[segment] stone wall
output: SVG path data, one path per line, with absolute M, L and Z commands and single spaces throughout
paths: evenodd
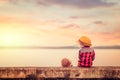
M 119 67 L 111 66 L 112 67 L 108 66 L 106 67 L 95 67 L 87 68 L 79 67 L 81 68 L 77 67 L 66 68 L 58 67 L 0 67 L 0 79 L 10 78 L 9 79 L 17 78 L 36 79 L 44 78 L 48 79 L 53 78 L 51 79 L 60 78 L 58 79 L 62 78 L 66 79 L 70 78 L 81 79 L 91 79 L 100 78 L 98 79 L 102 78 L 100 79 L 105 78 L 109 78 L 120 79 L 120 67 L 118 66 Z

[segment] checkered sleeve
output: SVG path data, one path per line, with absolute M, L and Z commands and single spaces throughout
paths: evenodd
M 92 55 L 92 62 L 95 58 L 95 51 L 93 49 L 92 53 L 91 57 Z
M 81 50 L 79 50 L 78 61 L 79 62 L 80 62 L 81 56 Z

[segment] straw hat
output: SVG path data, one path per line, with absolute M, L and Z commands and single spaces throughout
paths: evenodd
M 78 39 L 79 43 L 80 43 L 84 46 L 91 46 L 91 41 L 88 37 L 84 36 L 83 36 L 81 37 L 80 37 L 79 41 Z

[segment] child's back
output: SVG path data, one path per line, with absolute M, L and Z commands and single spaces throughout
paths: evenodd
M 88 37 L 84 36 L 82 36 L 79 40 L 79 42 L 82 48 L 79 50 L 79 52 L 78 59 L 79 57 L 78 63 L 78 67 L 91 67 L 92 65 L 92 63 L 95 57 L 95 53 L 93 48 L 89 47 L 91 46 L 91 41 Z
M 85 67 L 91 67 L 92 65 L 92 61 L 93 61 L 95 57 L 94 58 L 95 54 L 93 48 L 87 47 L 83 47 L 80 51 L 79 49 L 79 54 L 78 58 L 79 58 L 78 62 L 79 62 L 78 66 Z

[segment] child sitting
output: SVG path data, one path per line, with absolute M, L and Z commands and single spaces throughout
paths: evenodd
M 88 37 L 84 36 L 83 36 L 78 40 L 81 46 L 81 50 L 80 48 L 78 57 L 79 58 L 78 63 L 78 67 L 91 67 L 92 65 L 92 63 L 95 57 L 95 53 L 93 48 L 89 47 L 91 46 L 91 41 Z

